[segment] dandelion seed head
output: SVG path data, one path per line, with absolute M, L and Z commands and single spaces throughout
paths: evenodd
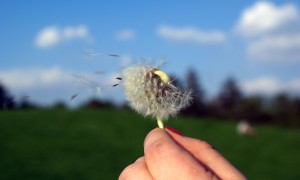
M 123 83 L 126 96 L 130 106 L 139 113 L 146 116 L 159 117 L 163 120 L 167 120 L 169 116 L 175 116 L 179 111 L 181 109 L 189 105 L 191 98 L 191 92 L 187 90 L 180 90 L 172 84 L 168 75 L 164 72 L 157 68 L 138 64 L 124 69 L 123 74 Z

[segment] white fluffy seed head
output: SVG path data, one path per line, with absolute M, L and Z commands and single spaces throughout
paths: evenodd
M 159 117 L 163 120 L 167 120 L 169 116 L 173 116 L 177 114 L 179 110 L 189 105 L 191 98 L 191 92 L 187 90 L 180 90 L 173 85 L 170 81 L 168 76 L 164 72 L 152 67 L 143 65 L 135 65 L 128 68 L 124 69 L 123 74 L 123 81 L 125 93 L 130 106 L 139 113 L 148 116 Z

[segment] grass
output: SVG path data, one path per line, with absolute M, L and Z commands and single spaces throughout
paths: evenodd
M 65 110 L 54 109 L 48 110 L 8 111 L 0 113 L 0 179 L 101 179 L 117 179 L 119 174 L 125 167 L 143 154 L 143 140 L 147 133 L 156 126 L 156 122 L 144 118 L 130 111 L 109 109 L 69 111 Z M 235 123 L 213 119 L 185 118 L 180 117 L 168 122 L 170 126 L 180 130 L 183 134 L 207 141 L 211 144 L 250 179 L 300 179 L 300 135 L 299 131 L 270 126 L 256 126 L 258 133 L 256 137 L 252 138 L 238 136 L 235 131 Z

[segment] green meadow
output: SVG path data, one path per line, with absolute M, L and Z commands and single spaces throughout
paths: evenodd
M 144 118 L 134 112 L 127 110 L 105 109 L 88 109 L 72 111 L 58 109 L 48 110 L 0 111 L 0 179 L 56 179 L 117 179 L 121 171 L 129 164 L 133 162 L 139 157 L 143 155 L 143 141 L 148 132 L 156 126 L 156 122 L 150 119 Z M 288 129 L 267 125 L 256 125 L 257 135 L 251 138 L 237 135 L 235 129 L 235 123 L 218 119 L 177 117 L 169 121 L 168 125 L 181 131 L 184 135 L 204 140 L 211 144 L 250 179 L 300 179 L 300 131 Z

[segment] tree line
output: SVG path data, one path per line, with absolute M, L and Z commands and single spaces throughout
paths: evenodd
M 240 88 L 236 80 L 232 77 L 228 77 L 223 83 L 217 95 L 213 98 L 207 99 L 205 92 L 201 85 L 197 74 L 195 70 L 190 69 L 186 75 L 185 84 L 180 83 L 180 79 L 176 82 L 179 86 L 187 88 L 192 90 L 193 101 L 190 106 L 182 111 L 181 114 L 192 116 L 201 116 L 216 117 L 221 119 L 235 121 L 246 120 L 253 123 L 270 123 L 283 126 L 300 127 L 300 97 L 290 95 L 284 92 L 279 93 L 269 97 L 265 97 L 262 95 L 245 95 Z
M 180 111 L 181 115 L 200 117 L 214 117 L 225 120 L 234 121 L 246 120 L 253 123 L 269 123 L 283 126 L 296 127 L 300 127 L 300 97 L 290 95 L 284 92 L 276 94 L 271 97 L 265 97 L 261 95 L 245 95 L 240 88 L 236 80 L 232 77 L 228 77 L 223 83 L 217 95 L 211 98 L 207 98 L 205 91 L 200 82 L 197 71 L 189 69 L 183 81 L 173 76 L 171 76 L 172 81 L 176 87 L 190 89 L 192 93 L 193 100 L 190 106 Z M 18 103 L 16 103 L 16 99 L 8 93 L 4 86 L 0 84 L 0 104 L 4 111 L 5 110 L 19 108 L 38 108 L 38 106 L 31 102 L 26 98 L 20 98 Z M 103 102 L 99 100 L 93 99 L 81 105 L 82 108 L 99 107 L 104 107 L 106 106 L 113 107 L 113 103 L 107 101 Z M 64 102 L 60 102 L 55 105 L 55 107 L 65 107 Z

